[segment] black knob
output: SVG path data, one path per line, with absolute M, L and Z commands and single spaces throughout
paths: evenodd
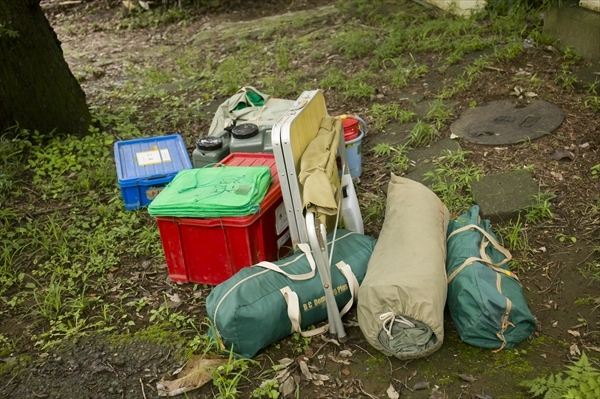
M 231 130 L 232 137 L 239 139 L 247 139 L 255 136 L 259 133 L 259 129 L 256 124 L 248 123 L 237 125 Z
M 209 137 L 203 137 L 196 140 L 196 149 L 204 151 L 213 151 L 221 149 L 223 146 L 223 142 L 221 137 L 207 136 Z

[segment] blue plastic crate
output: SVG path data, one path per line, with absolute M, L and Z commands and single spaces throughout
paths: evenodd
M 119 185 L 126 210 L 134 210 L 148 205 L 158 194 L 175 176 L 180 170 L 193 168 L 183 140 L 179 134 L 146 138 L 115 142 L 114 151 Z

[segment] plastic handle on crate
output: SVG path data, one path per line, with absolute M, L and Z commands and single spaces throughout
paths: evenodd
M 159 175 L 155 176 L 152 176 L 145 179 L 143 179 L 149 181 L 151 180 L 155 180 L 165 178 L 168 176 L 166 175 Z

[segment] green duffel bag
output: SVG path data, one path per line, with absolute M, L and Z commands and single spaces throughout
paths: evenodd
M 511 259 L 511 253 L 499 244 L 491 229 L 489 220 L 481 221 L 479 217 L 479 207 L 475 205 L 466 213 L 450 221 L 448 229 L 447 244 L 447 265 L 448 287 L 447 304 L 453 321 L 462 340 L 474 346 L 499 350 L 512 348 L 518 343 L 528 338 L 536 327 L 536 321 L 529 309 L 520 283 L 516 275 L 510 271 L 508 263 Z
M 324 290 L 308 245 L 300 244 L 301 250 L 286 258 L 275 262 L 262 262 L 256 265 L 242 269 L 229 279 L 215 287 L 206 300 L 207 313 L 215 328 L 218 339 L 224 348 L 244 357 L 251 358 L 261 349 L 295 332 L 309 336 L 326 331 L 325 327 L 308 331 L 302 331 L 328 318 Z M 376 242 L 375 238 L 341 229 L 336 232 L 333 252 L 331 274 L 332 286 L 338 307 L 343 314 L 350 309 L 366 271 L 367 265 Z M 328 236 L 328 248 L 331 252 L 333 233 Z

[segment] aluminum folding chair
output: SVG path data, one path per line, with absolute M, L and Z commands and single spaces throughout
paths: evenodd
M 327 245 L 327 233 L 336 230 L 339 221 L 343 201 L 349 201 L 357 205 L 356 195 L 347 164 L 344 139 L 342 129 L 334 135 L 338 137 L 338 146 L 333 145 L 341 163 L 337 173 L 333 173 L 331 185 L 334 197 L 337 203 L 337 215 L 325 217 L 305 208 L 303 201 L 303 192 L 306 188 L 302 186 L 299 180 L 302 156 L 309 145 L 317 136 L 323 119 L 329 117 L 322 90 L 305 91 L 273 127 L 272 132 L 272 143 L 283 196 L 292 244 L 296 250 L 299 243 L 306 243 L 310 246 L 324 288 L 329 322 L 329 334 L 340 342 L 345 342 L 347 338 L 331 285 L 331 260 Z M 345 227 L 363 234 L 362 220 L 358 206 L 354 206 L 350 214 L 342 215 Z

